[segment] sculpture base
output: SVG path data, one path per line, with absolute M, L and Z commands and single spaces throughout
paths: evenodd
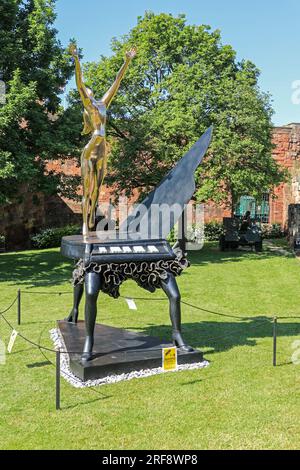
M 83 349 L 85 338 L 85 325 L 83 321 L 78 322 L 78 324 L 69 323 L 65 321 L 58 321 L 58 327 L 62 335 L 67 351 L 69 350 L 70 368 L 74 375 L 84 381 L 104 378 L 110 375 L 115 375 L 148 369 L 158 368 L 162 366 L 162 348 L 171 347 L 172 344 L 160 340 L 159 338 L 129 331 L 124 329 L 96 324 L 94 340 L 94 359 L 84 364 L 81 363 L 81 352 Z M 177 355 L 178 365 L 203 362 L 203 354 L 196 350 L 189 353 L 184 353 L 178 350 Z

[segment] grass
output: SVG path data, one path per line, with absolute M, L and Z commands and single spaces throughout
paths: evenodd
M 290 244 L 287 240 L 286 238 L 282 238 L 278 239 L 274 239 L 266 240 L 269 242 L 276 245 L 277 247 L 285 249 L 292 252 L 293 251 Z
M 300 263 L 292 256 L 286 256 L 267 251 L 259 254 L 244 251 L 220 253 L 215 244 L 209 244 L 201 251 L 190 255 L 192 266 L 178 280 L 183 300 L 200 308 L 183 305 L 183 329 L 187 342 L 204 351 L 210 365 L 207 369 L 172 373 L 91 389 L 75 389 L 62 379 L 62 411 L 55 411 L 55 370 L 51 362 L 56 359 L 51 352 L 45 355 L 18 337 L 12 353 L 7 356 L 6 365 L 0 365 L 0 417 L 1 449 L 265 449 L 299 449 L 300 429 L 299 366 L 291 364 L 292 344 L 300 336 L 300 316 L 299 297 Z M 2 254 L 0 258 L 1 311 L 12 301 L 18 288 L 28 293 L 22 295 L 23 322 L 19 329 L 22 334 L 36 342 L 51 347 L 49 332 L 56 320 L 65 317 L 71 307 L 72 295 L 51 295 L 58 291 L 71 290 L 68 280 L 73 265 L 62 258 L 57 250 L 44 250 Z M 152 295 L 141 290 L 131 281 L 122 286 L 121 294 L 136 297 L 148 297 L 149 301 L 136 300 L 138 311 L 129 310 L 124 299 L 114 300 L 104 295 L 100 295 L 98 320 L 105 323 L 168 338 L 170 334 L 167 302 L 153 302 L 152 298 L 162 298 L 162 291 Z M 272 367 L 272 322 L 268 318 L 279 315 L 278 367 Z M 11 331 L 0 318 L 0 337 L 7 344 Z M 5 316 L 16 325 L 16 305 Z M 37 295 L 33 292 L 45 292 L 49 295 Z

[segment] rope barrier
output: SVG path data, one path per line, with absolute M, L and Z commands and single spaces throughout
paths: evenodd
M 12 308 L 13 306 L 16 302 L 18 298 L 18 296 L 16 296 L 16 297 L 10 305 L 9 307 L 8 307 L 4 310 L 0 312 L 0 315 L 2 315 Z
M 41 345 L 31 340 L 18 332 L 18 335 L 26 342 L 37 348 L 43 356 L 56 370 L 56 410 L 60 410 L 60 377 L 61 371 L 60 354 L 82 354 L 82 351 L 78 352 L 64 351 L 59 348 L 57 349 L 52 349 Z M 12 325 L 7 319 L 4 314 L 10 310 L 17 301 L 19 297 L 19 293 L 7 308 L 0 312 L 0 315 L 12 331 L 16 329 Z M 233 337 L 238 334 L 240 335 L 240 331 L 232 332 L 225 335 L 224 334 L 218 337 L 210 338 L 205 337 L 205 341 L 208 343 L 227 338 Z M 251 329 L 256 330 L 261 327 L 262 324 L 270 323 L 271 318 L 267 318 L 263 320 L 259 320 L 257 324 L 248 325 Z M 74 382 L 81 383 L 83 382 L 72 374 L 70 374 L 64 370 L 62 375 L 69 378 Z M 56 353 L 56 365 L 49 359 L 45 353 L 46 352 Z M 183 301 L 184 304 L 196 309 L 210 313 L 218 314 L 218 313 L 209 311 Z M 209 378 L 215 378 L 224 375 L 228 376 L 228 371 L 223 371 L 223 373 L 217 375 Z M 93 387 L 89 387 L 89 389 L 101 395 L 106 396 L 103 394 Z M 124 351 L 125 354 L 138 352 L 142 349 L 135 349 L 137 350 Z M 244 317 L 240 317 L 220 314 L 218 315 L 227 316 L 232 318 L 247 319 Z M 249 367 L 248 365 L 247 370 L 257 369 L 257 366 Z M 158 348 L 153 348 L 152 351 L 161 351 L 162 347 Z M 275 324 L 278 319 L 273 318 Z M 151 299 L 154 300 L 166 300 L 164 299 Z M 275 358 L 275 364 L 272 365 L 276 365 L 276 355 Z M 282 357 L 283 353 L 279 352 Z M 283 365 L 288 363 L 286 361 Z M 150 300 L 149 298 L 144 300 Z
M 125 300 L 129 298 L 133 300 L 150 301 L 168 301 L 168 298 L 150 298 L 140 297 L 124 296 L 120 295 L 119 298 L 125 299 Z
M 239 319 L 243 320 L 251 318 L 252 317 L 245 317 L 234 315 L 226 314 L 218 312 L 211 311 L 189 303 L 184 301 L 181 301 L 181 303 L 185 305 L 204 312 L 220 316 L 231 318 Z
M 80 384 L 82 384 L 82 381 L 75 376 L 68 373 L 64 370 L 63 373 L 63 375 Z M 39 348 L 39 350 L 43 357 L 56 369 L 57 366 L 56 365 L 53 361 L 51 361 L 42 349 L 43 348 Z M 95 392 L 104 396 L 106 395 L 102 393 L 94 387 L 89 387 L 89 390 L 95 391 Z M 58 351 L 53 351 L 56 352 Z M 61 354 L 61 351 L 60 352 Z
M 73 293 L 72 291 L 54 292 L 45 292 L 41 291 L 37 292 L 30 292 L 21 290 L 19 291 L 23 294 L 38 295 L 67 295 L 65 294 L 69 295 Z
M 185 301 L 181 300 L 182 304 L 190 307 L 197 310 L 212 314 L 213 315 L 236 319 L 245 320 L 251 319 L 252 317 L 234 315 L 208 310 Z M 125 299 L 131 299 L 137 301 L 150 301 L 154 302 L 161 301 L 168 301 L 168 297 L 162 298 L 156 298 L 138 297 L 126 296 L 120 295 L 119 298 Z M 40 295 L 69 295 L 73 294 L 73 291 L 53 292 L 31 292 L 20 290 L 21 294 Z
M 214 342 L 223 339 L 232 337 L 238 334 L 240 335 L 240 331 L 236 332 L 231 332 L 227 334 L 218 336 L 212 338 L 208 338 L 203 336 L 197 337 L 200 339 L 205 338 L 206 343 Z M 18 332 L 18 335 L 25 341 L 41 350 L 42 349 L 49 352 L 56 353 L 57 350 L 46 347 L 39 344 L 25 337 L 25 336 Z M 4 312 L 0 312 L 0 314 L 3 319 L 10 328 L 12 330 L 16 330 L 13 326 L 6 318 L 3 313 L 5 313 L 16 303 L 17 296 L 12 303 Z M 258 329 L 262 323 L 266 323 L 270 324 L 271 318 L 263 320 L 259 320 L 259 325 L 248 325 L 252 329 Z M 82 350 L 80 351 L 67 351 L 59 350 L 63 354 L 82 354 Z M 136 350 L 124 351 L 124 354 L 128 354 L 135 353 L 140 351 L 140 349 L 134 349 Z M 152 351 L 160 351 L 161 347 L 159 348 L 152 348 Z
M 36 343 L 29 339 L 24 336 L 18 331 L 18 336 L 22 338 L 25 341 L 38 348 L 38 349 L 42 349 L 46 350 L 50 352 L 55 352 L 57 351 L 46 347 L 40 346 Z M 1 316 L 5 322 L 9 327 L 12 331 L 16 329 L 12 326 L 12 325 L 6 318 L 3 314 L 4 313 L 0 313 Z

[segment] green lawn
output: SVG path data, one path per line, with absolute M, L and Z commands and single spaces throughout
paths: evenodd
M 201 252 L 190 255 L 192 266 L 179 280 L 183 300 L 205 309 L 200 311 L 183 304 L 183 327 L 185 336 L 190 344 L 204 351 L 210 365 L 207 369 L 172 373 L 90 389 L 75 389 L 62 379 L 62 411 L 55 411 L 55 369 L 48 360 L 55 361 L 54 355 L 48 352 L 45 358 L 40 351 L 18 337 L 12 354 L 7 357 L 6 365 L 0 365 L 0 417 L 1 449 L 234 449 L 297 449 L 300 442 L 300 400 L 299 393 L 300 366 L 291 364 L 292 344 L 300 335 L 300 262 L 291 256 L 278 255 L 267 251 L 257 254 L 248 252 L 220 253 L 214 244 L 209 244 Z M 0 254 L 1 311 L 12 301 L 18 288 L 33 294 L 23 294 L 23 322 L 19 330 L 26 337 L 50 347 L 49 330 L 55 326 L 55 320 L 63 318 L 71 308 L 72 295 L 50 296 L 51 292 L 70 290 L 71 264 L 62 258 L 57 250 L 46 250 Z M 167 338 L 170 333 L 167 302 L 154 302 L 150 299 L 163 297 L 160 291 L 152 296 L 129 282 L 122 287 L 121 294 L 136 297 L 148 297 L 149 301 L 136 300 L 138 311 L 129 310 L 124 299 L 114 300 L 104 295 L 100 295 L 98 321 Z M 279 315 L 278 368 L 272 367 L 272 323 L 264 320 L 275 315 Z M 10 334 L 8 326 L 0 318 L 0 336 L 7 344 Z M 15 326 L 16 322 L 16 306 L 5 315 Z M 35 295 L 39 290 L 50 295 Z

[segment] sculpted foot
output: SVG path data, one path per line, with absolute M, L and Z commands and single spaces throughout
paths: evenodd
M 85 341 L 84 350 L 81 359 L 82 363 L 85 363 L 89 361 L 93 358 L 92 352 L 93 346 L 93 340 L 91 337 L 87 336 Z
M 73 308 L 69 315 L 65 320 L 68 322 L 71 322 L 76 324 L 78 321 L 78 313 L 79 315 L 78 309 L 75 309 Z
M 87 362 L 91 361 L 93 357 L 92 354 L 93 353 L 83 353 L 81 357 L 81 362 L 82 364 L 86 364 Z
M 173 343 L 180 351 L 185 352 L 193 352 L 194 350 L 193 348 L 185 343 L 180 332 L 178 331 L 175 332 L 174 331 L 172 335 Z

